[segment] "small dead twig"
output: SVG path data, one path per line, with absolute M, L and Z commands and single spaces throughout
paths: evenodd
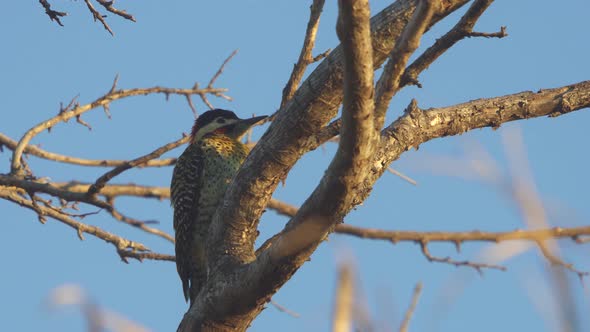
M 99 193 L 102 188 L 106 185 L 106 183 L 116 176 L 129 169 L 139 166 L 148 161 L 159 157 L 163 154 L 183 144 L 187 143 L 190 138 L 188 136 L 167 144 L 155 150 L 150 153 L 132 160 L 125 164 L 117 167 L 99 177 L 95 182 L 88 190 L 87 195 L 89 196 L 93 196 Z
M 408 331 L 409 323 L 413 315 L 422 290 L 422 282 L 418 282 L 414 288 L 411 302 L 404 316 L 404 318 L 400 325 L 399 332 L 406 332 Z
M 52 9 L 51 10 L 51 6 L 47 0 L 39 0 L 39 2 L 44 8 L 46 13 L 52 21 L 56 21 L 57 25 L 64 26 L 61 21 L 60 18 L 69 15 L 65 12 L 56 11 Z
M 280 311 L 285 313 L 295 318 L 300 318 L 301 315 L 300 314 L 289 309 L 281 305 L 275 301 L 271 299 L 270 302 L 274 307 Z
M 410 56 L 414 53 L 419 46 L 421 38 L 430 24 L 435 14 L 439 11 L 440 5 L 439 1 L 420 0 L 411 20 L 407 24 L 398 39 L 380 76 L 375 89 L 375 124 L 377 128 L 382 128 L 385 119 L 385 115 L 393 96 L 398 92 L 401 87 L 401 79 Z
M 124 18 L 131 21 L 136 22 L 135 18 L 124 10 L 120 10 L 113 7 L 114 0 L 96 0 L 99 4 L 103 6 L 106 10 L 116 15 Z
M 83 105 L 79 105 L 75 104 L 71 109 L 66 109 L 56 116 L 40 123 L 27 131 L 19 141 L 13 151 L 11 167 L 11 173 L 22 177 L 24 172 L 21 162 L 21 157 L 25 149 L 28 145 L 31 139 L 43 131 L 53 127 L 58 123 L 62 122 L 66 122 L 70 119 L 78 116 L 95 108 L 107 106 L 113 101 L 133 96 L 153 94 L 159 93 L 168 96 L 172 94 L 180 95 L 184 96 L 189 95 L 196 95 L 211 94 L 217 96 L 225 96 L 223 93 L 228 89 L 213 88 L 197 89 L 193 88 L 189 89 L 183 89 L 159 87 L 154 87 L 150 88 L 140 88 L 125 90 L 112 90 L 90 103 Z
M 423 53 L 409 66 L 405 70 L 401 79 L 400 87 L 412 84 L 422 88 L 422 86 L 418 80 L 418 75 L 427 68 L 439 57 L 453 46 L 459 41 L 467 37 L 489 37 L 503 38 L 507 36 L 506 27 L 502 27 L 500 32 L 492 33 L 484 33 L 472 32 L 477 21 L 494 0 L 475 0 L 467 11 L 455 26 L 439 39 Z
M 499 265 L 483 263 L 473 262 L 465 260 L 463 261 L 454 260 L 449 257 L 438 257 L 434 256 L 429 252 L 428 247 L 428 243 L 424 241 L 420 242 L 421 250 L 424 256 L 431 262 L 436 262 L 454 265 L 454 266 L 458 267 L 463 266 L 470 267 L 476 270 L 479 274 L 483 274 L 483 269 L 496 269 L 502 271 L 506 271 L 506 267 Z
M 310 8 L 310 15 L 305 34 L 303 45 L 298 59 L 294 66 L 288 81 L 282 92 L 282 99 L 280 105 L 280 109 L 292 98 L 303 76 L 308 65 L 318 61 L 326 57 L 331 50 L 326 51 L 316 57 L 312 57 L 312 52 L 314 47 L 321 14 L 324 6 L 325 0 L 314 0 Z
M 95 21 L 99 21 L 108 32 L 114 37 L 114 33 L 110 27 L 106 22 L 104 18 L 106 17 L 99 13 L 94 7 L 90 1 L 91 0 L 84 0 Z

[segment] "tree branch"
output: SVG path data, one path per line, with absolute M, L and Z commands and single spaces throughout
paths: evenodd
M 105 186 L 108 181 L 125 171 L 138 166 L 141 166 L 145 163 L 151 160 L 159 157 L 163 154 L 179 146 L 188 142 L 191 137 L 187 136 L 173 142 L 167 144 L 157 149 L 150 153 L 143 156 L 139 157 L 113 169 L 99 177 L 92 186 L 88 189 L 87 195 L 91 196 L 99 193 L 101 189 Z
M 45 216 L 49 216 L 71 227 L 76 230 L 80 239 L 84 240 L 83 233 L 92 235 L 114 245 L 122 260 L 126 261 L 126 257 L 137 258 L 141 257 L 148 258 L 159 257 L 162 259 L 171 258 L 151 252 L 149 248 L 142 244 L 134 241 L 128 240 L 117 235 L 105 231 L 98 227 L 85 224 L 75 220 L 60 212 L 45 206 L 40 206 L 32 200 L 25 199 L 14 191 L 9 189 L 0 187 L 0 197 L 13 202 L 21 206 L 35 211 L 42 220 Z M 141 255 L 150 253 L 151 255 Z
M 471 231 L 461 232 L 435 232 L 413 231 L 390 231 L 378 229 L 365 228 L 361 228 L 345 224 L 341 224 L 338 228 L 338 233 L 369 239 L 382 240 L 391 242 L 395 244 L 401 242 L 431 243 L 432 242 L 447 242 L 459 247 L 466 242 L 487 242 L 496 243 L 508 241 L 520 240 L 538 242 L 550 239 L 567 238 L 574 240 L 581 236 L 590 236 L 590 226 L 576 227 L 569 228 L 555 227 L 546 229 L 526 230 L 517 229 L 512 231 L 498 232 Z
M 114 0 L 96 0 L 99 4 L 103 6 L 106 10 L 116 15 L 124 18 L 131 21 L 136 22 L 135 18 L 124 10 L 120 10 L 116 8 L 113 7 Z
M 45 11 L 45 13 L 49 16 L 50 20 L 55 21 L 61 26 L 63 26 L 62 21 L 61 23 L 60 17 L 68 16 L 66 12 L 54 11 L 56 10 L 51 9 L 51 6 L 47 0 L 39 0 L 39 3 L 44 7 Z
M 118 167 L 127 164 L 130 160 L 118 160 L 96 159 L 87 159 L 59 154 L 47 151 L 35 145 L 27 145 L 22 153 L 31 155 L 48 160 L 81 166 L 104 167 Z M 174 165 L 176 161 L 176 158 L 168 158 L 164 159 L 151 160 L 140 166 L 141 167 L 161 167 Z M 9 150 L 14 150 L 18 144 L 18 142 L 5 135 L 0 132 L 0 146 L 6 146 Z
M 410 57 L 420 45 L 420 39 L 430 24 L 433 17 L 439 10 L 440 4 L 438 0 L 421 0 L 418 5 L 411 20 L 405 27 L 390 56 L 376 85 L 375 108 L 375 125 L 380 130 L 383 126 L 385 116 L 391 100 L 395 94 L 399 91 L 401 78 L 407 63 Z
M 104 28 L 114 37 L 114 33 L 110 27 L 106 22 L 103 15 L 98 12 L 94 7 L 90 1 L 91 0 L 84 0 L 86 4 L 88 9 L 92 15 L 95 22 L 100 21 Z
M 115 83 L 110 91 L 101 97 L 89 104 L 81 105 L 71 103 L 72 107 L 62 108 L 57 116 L 42 122 L 32 128 L 22 137 L 13 151 L 11 167 L 11 173 L 20 176 L 24 174 L 21 163 L 22 154 L 32 138 L 38 134 L 45 130 L 49 130 L 58 123 L 67 121 L 72 118 L 77 117 L 86 112 L 98 107 L 108 107 L 111 102 L 120 99 L 133 96 L 144 95 L 159 93 L 168 96 L 172 94 L 188 96 L 192 95 L 211 94 L 217 96 L 222 96 L 227 89 L 214 88 L 196 89 L 182 89 L 158 87 L 123 90 L 115 90 Z
M 320 64 L 301 86 L 292 99 L 281 110 L 265 134 L 252 151 L 240 169 L 234 181 L 225 193 L 224 204 L 227 208 L 217 212 L 211 226 L 211 242 L 217 244 L 210 247 L 219 248 L 223 256 L 230 256 L 240 261 L 248 261 L 254 258 L 254 244 L 257 232 L 258 219 L 279 182 L 283 181 L 293 165 L 309 149 L 309 137 L 320 130 L 336 113 L 342 97 L 342 89 L 340 85 L 343 75 L 343 59 L 342 48 L 338 47 Z M 412 0 L 400 0 L 388 7 L 372 19 L 372 45 L 377 51 L 373 53 L 374 66 L 379 66 L 393 49 L 394 43 L 409 20 L 415 8 L 416 2 Z M 448 1 L 447 5 L 431 23 L 435 23 L 467 2 L 462 0 Z M 223 243 L 232 244 L 226 253 Z M 241 208 L 247 205 L 248 209 Z
M 343 121 L 338 149 L 334 158 L 320 184 L 309 197 L 268 253 L 272 261 L 281 261 L 287 257 L 294 256 L 311 246 L 316 246 L 326 235 L 327 230 L 340 221 L 343 216 L 338 209 L 343 202 L 348 202 L 354 199 L 350 194 L 355 186 L 362 181 L 374 148 L 378 132 L 373 125 L 374 105 L 373 70 L 369 20 L 370 16 L 368 1 L 340 1 L 337 31 L 342 46 L 344 57 L 344 84 Z M 313 219 L 313 225 L 318 231 L 311 233 L 296 230 L 299 224 L 309 227 L 307 219 Z M 283 250 L 286 245 L 289 250 Z
M 467 37 L 476 37 L 480 36 L 487 37 L 494 37 L 501 38 L 506 37 L 505 27 L 502 27 L 500 33 L 488 34 L 477 33 L 473 32 L 473 27 L 481 16 L 494 0 L 475 0 L 467 11 L 453 28 L 440 38 L 411 64 L 405 71 L 401 80 L 400 86 L 405 86 L 409 84 L 413 84 L 421 87 L 418 79 L 418 75 L 432 64 L 439 57 L 459 41 Z
M 339 269 L 338 274 L 338 279 L 336 289 L 336 294 L 334 304 L 334 309 L 332 321 L 332 332 L 350 332 L 353 325 L 353 318 L 352 320 L 353 313 L 355 292 L 353 270 L 349 264 L 344 263 Z
M 147 198 L 154 198 L 162 200 L 165 199 L 169 199 L 170 195 L 169 187 L 144 186 L 131 183 L 132 184 L 106 184 L 99 193 L 107 198 L 114 198 L 120 196 L 131 196 Z M 86 193 L 91 185 L 92 184 L 73 181 L 69 182 L 59 182 L 53 183 L 54 186 L 67 191 L 78 193 Z
M 303 46 L 297 62 L 294 66 L 293 70 L 287 83 L 283 90 L 280 108 L 283 108 L 288 101 L 292 98 L 295 93 L 308 65 L 319 60 L 323 57 L 316 59 L 312 57 L 312 53 L 314 46 L 320 18 L 324 6 L 325 0 L 314 0 L 310 8 L 310 15 L 305 35 Z M 326 52 L 324 56 L 328 56 Z
M 406 311 L 404 318 L 401 324 L 400 325 L 399 332 L 407 332 L 408 330 L 409 323 L 412 317 L 418 302 L 422 289 L 422 283 L 420 282 L 418 283 L 417 283 L 414 289 L 411 302 L 407 310 Z

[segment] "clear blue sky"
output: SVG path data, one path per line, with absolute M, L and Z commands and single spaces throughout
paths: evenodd
M 109 89 L 116 74 L 121 88 L 160 86 L 189 87 L 196 81 L 205 84 L 221 63 L 235 48 L 240 50 L 217 84 L 230 89 L 231 103 L 213 98 L 214 106 L 233 109 L 242 116 L 273 113 L 280 101 L 281 91 L 298 56 L 308 15 L 309 1 L 118 1 L 115 5 L 135 15 L 137 24 L 108 15 L 108 20 L 116 35 L 112 37 L 91 19 L 83 1 L 52 1 L 54 8 L 68 11 L 64 28 L 50 21 L 36 0 L 4 2 L 0 28 L 3 46 L 0 55 L 0 131 L 16 139 L 32 126 L 58 113 L 59 105 L 78 95 L 81 103 L 91 102 Z M 538 299 L 548 300 L 539 285 L 548 280 L 543 261 L 535 249 L 507 262 L 508 272 L 487 271 L 482 279 L 475 271 L 427 262 L 416 245 L 409 243 L 396 245 L 335 235 L 320 247 L 307 264 L 274 296 L 277 302 L 302 315 L 297 320 L 269 306 L 253 324 L 252 331 L 323 331 L 328 330 L 337 262 L 350 255 L 357 261 L 362 291 L 375 321 L 384 331 L 395 330 L 417 280 L 425 286 L 410 328 L 414 331 L 555 331 L 548 321 L 553 313 L 537 309 Z M 52 219 L 42 226 L 32 212 L 1 200 L 2 231 L 0 235 L 0 329 L 8 331 L 79 331 L 85 328 L 78 310 L 47 311 L 43 301 L 52 289 L 67 282 L 82 285 L 97 303 L 157 331 L 174 331 L 186 308 L 173 262 L 121 263 L 112 246 L 90 236 L 81 242 L 73 230 Z M 444 106 L 479 98 L 569 84 L 590 79 L 588 31 L 590 3 L 583 0 L 560 2 L 525 0 L 521 1 L 497 1 L 480 20 L 477 30 L 494 31 L 506 24 L 510 37 L 501 40 L 469 39 L 458 44 L 421 76 L 424 89 L 408 88 L 393 100 L 388 118 L 393 121 L 413 97 L 424 107 Z M 497 131 L 486 129 L 425 144 L 405 155 L 393 166 L 420 182 L 416 188 L 387 173 L 377 184 L 370 198 L 345 220 L 359 226 L 415 230 L 510 230 L 523 227 L 523 221 L 509 200 L 487 185 L 473 181 L 431 174 L 415 166 L 433 155 L 459 156 L 465 143 L 478 142 L 505 166 L 501 135 L 505 127 Z M 90 158 L 132 158 L 143 154 L 189 130 L 194 117 L 182 97 L 148 96 L 112 103 L 110 121 L 99 108 L 82 117 L 93 126 L 92 132 L 74 123 L 62 124 L 32 140 L 50 151 Z M 540 194 L 548 205 L 552 225 L 569 226 L 588 224 L 590 180 L 587 175 L 590 113 L 585 110 L 561 117 L 537 119 L 519 123 Z M 303 157 L 274 197 L 299 205 L 314 188 L 335 150 L 334 144 Z M 172 233 L 170 203 L 122 198 L 118 203 L 128 215 L 141 219 L 157 219 L 161 228 Z M 57 181 L 94 179 L 106 170 L 57 164 L 30 157 L 33 172 Z M 102 212 L 83 221 L 143 242 L 159 252 L 173 253 L 172 244 L 122 225 Z M 338 45 L 335 33 L 336 1 L 327 1 L 317 41 L 315 54 Z M 168 186 L 172 168 L 133 170 L 115 179 L 119 183 L 130 182 Z M 451 245 L 433 245 L 430 252 L 442 256 L 451 254 L 460 259 L 474 259 L 487 245 L 465 245 L 461 256 L 455 254 Z M 565 240 L 562 247 L 568 259 L 589 270 L 588 246 L 576 246 Z M 464 9 L 443 21 L 424 37 L 422 50 L 455 23 Z M 588 292 L 568 273 L 579 312 L 589 312 Z M 261 223 L 263 237 L 279 230 L 287 220 L 267 211 Z M 0 153 L 1 173 L 9 172 L 9 152 Z M 462 288 L 449 303 L 442 298 L 455 284 Z M 378 13 L 389 1 L 371 1 L 372 13 Z M 590 330 L 590 320 L 582 319 L 578 331 Z M 199 111 L 206 108 L 195 99 Z M 167 155 L 178 156 L 181 148 Z

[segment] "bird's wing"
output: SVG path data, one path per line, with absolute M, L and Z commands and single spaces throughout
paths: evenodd
M 173 223 L 175 231 L 175 247 L 177 271 L 182 281 L 185 299 L 188 301 L 190 292 L 189 281 L 191 278 L 190 271 L 192 246 L 195 224 L 198 212 L 199 189 L 200 185 L 199 181 L 203 166 L 202 154 L 197 144 L 190 144 L 178 159 L 174 169 L 171 184 L 171 200 L 174 210 Z

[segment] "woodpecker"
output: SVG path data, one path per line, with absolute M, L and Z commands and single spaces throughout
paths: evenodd
M 171 203 L 174 210 L 173 223 L 175 231 L 175 249 L 177 270 L 182 283 L 185 300 L 192 304 L 207 278 L 206 245 L 209 227 L 216 209 L 222 202 L 225 191 L 249 152 L 247 146 L 240 141 L 249 128 L 267 116 L 261 116 L 245 119 L 238 118 L 232 111 L 216 109 L 204 113 L 197 118 L 192 129 L 189 145 L 178 159 L 174 169 L 171 184 Z

